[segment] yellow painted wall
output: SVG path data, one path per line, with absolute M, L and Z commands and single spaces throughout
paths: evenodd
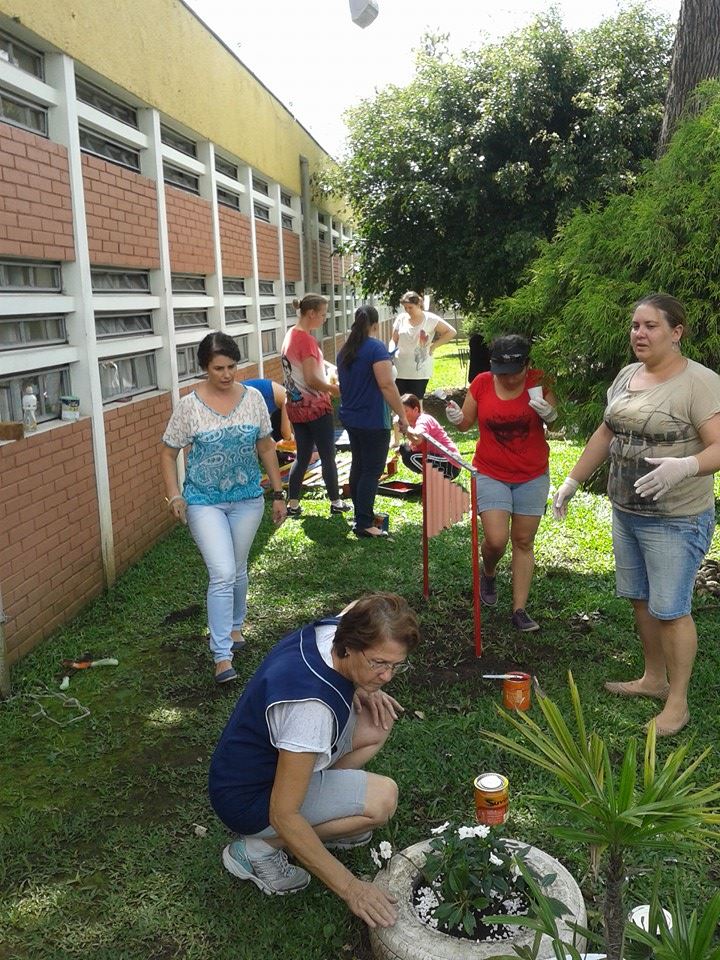
M 104 77 L 242 159 L 292 191 L 300 194 L 299 154 L 308 157 L 311 172 L 329 157 L 283 106 L 179 0 L 0 0 L 0 11 Z

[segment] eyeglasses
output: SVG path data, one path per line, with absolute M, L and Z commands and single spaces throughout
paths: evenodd
M 370 668 L 377 673 L 390 671 L 393 676 L 406 672 L 410 667 L 410 663 L 406 661 L 402 661 L 397 663 L 391 663 L 384 661 L 371 659 L 366 656 L 363 650 L 359 650 L 361 654 Z

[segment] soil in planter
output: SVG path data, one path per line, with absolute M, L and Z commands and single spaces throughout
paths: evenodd
M 509 939 L 517 932 L 517 927 L 498 924 L 486 924 L 484 920 L 485 916 L 524 915 L 529 912 L 529 901 L 525 895 L 512 889 L 500 898 L 493 900 L 489 906 L 481 911 L 473 911 L 476 922 L 476 928 L 472 935 L 467 934 L 462 924 L 450 927 L 442 922 L 437 922 L 432 916 L 433 905 L 428 906 L 428 896 L 438 899 L 437 892 L 421 879 L 414 887 L 412 899 L 413 907 L 419 919 L 428 926 L 450 936 L 475 942 L 498 942 Z

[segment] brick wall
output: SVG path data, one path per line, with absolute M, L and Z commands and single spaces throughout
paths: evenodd
M 166 185 L 165 189 L 171 266 L 172 271 L 180 273 L 211 274 L 215 271 L 211 205 L 208 201 L 177 188 Z
M 89 418 L 0 445 L 0 475 L 2 479 L 2 496 L 0 500 L 0 583 L 7 622 L 5 627 L 10 663 L 24 655 L 61 624 L 71 618 L 94 596 L 103 590 L 103 580 L 98 511 Z
M 277 228 L 257 220 L 255 224 L 256 231 L 258 266 L 259 277 L 263 279 L 277 279 L 280 275 L 278 236 Z
M 113 524 L 116 568 L 118 574 L 126 569 L 174 526 L 164 501 L 165 493 L 159 466 L 159 455 L 161 438 L 171 412 L 171 400 L 169 392 L 137 400 L 105 412 L 105 424 Z
M 66 147 L 51 142 L 40 136 L 0 122 L 0 254 L 54 261 L 71 261 L 75 258 L 72 222 L 72 212 Z
M 320 247 L 320 259 L 321 281 L 323 283 L 332 283 L 332 272 L 331 261 L 332 259 L 329 245 L 321 242 Z
M 159 267 L 159 247 L 157 217 L 157 197 L 155 183 L 135 172 L 93 156 L 83 154 L 82 165 L 88 239 L 91 263 L 97 265 L 147 269 Z
M 300 238 L 298 234 L 288 230 L 283 230 L 283 241 L 284 263 L 285 276 L 287 281 L 297 281 L 301 280 Z
M 247 217 L 224 206 L 218 206 L 223 275 L 233 277 L 248 277 L 252 272 L 251 241 L 250 224 Z
M 275 381 L 279 383 L 283 383 L 284 377 L 281 361 L 279 356 L 265 360 L 264 365 L 264 377 Z M 278 343 L 278 347 L 280 347 L 282 343 Z

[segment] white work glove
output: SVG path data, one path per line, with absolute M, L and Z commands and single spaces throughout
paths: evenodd
M 529 405 L 541 418 L 547 425 L 556 420 L 558 415 L 556 408 L 551 405 L 545 398 L 529 399 Z
M 445 410 L 447 418 L 453 425 L 459 425 L 463 419 L 463 412 L 456 402 L 451 400 L 446 406 Z
M 555 495 L 552 502 L 552 509 L 553 517 L 557 520 L 565 519 L 567 512 L 567 506 L 569 501 L 576 492 L 580 486 L 579 482 L 568 476 L 560 486 Z
M 635 490 L 641 497 L 646 498 L 654 494 L 651 498 L 656 501 L 685 479 L 697 475 L 699 468 L 698 460 L 693 455 L 682 458 L 644 458 L 649 465 L 657 465 L 655 469 L 639 479 L 634 484 Z

